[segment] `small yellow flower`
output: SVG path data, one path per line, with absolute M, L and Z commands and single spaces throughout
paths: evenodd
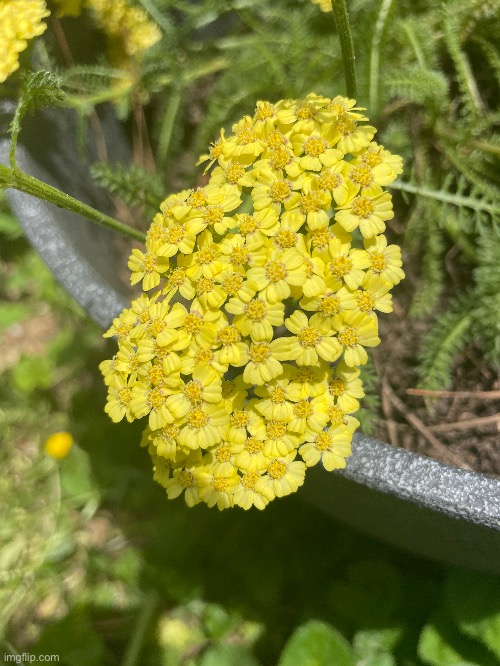
M 61 459 L 67 456 L 73 444 L 73 437 L 69 432 L 65 431 L 57 432 L 48 437 L 44 444 L 45 453 L 50 456 L 57 459 Z

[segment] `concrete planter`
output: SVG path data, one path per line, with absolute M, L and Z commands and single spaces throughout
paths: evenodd
M 454 564 L 500 574 L 500 481 L 403 450 L 358 434 L 345 471 L 332 474 L 318 468 L 310 470 L 307 481 L 300 494 L 305 500 L 334 517 L 366 533 L 417 554 Z M 26 235 L 64 287 L 100 326 L 106 327 L 128 302 L 127 290 L 117 278 L 120 258 L 111 233 L 78 216 L 15 191 L 9 191 L 9 199 L 25 230 Z M 58 111 L 56 115 L 37 116 L 36 123 L 27 124 L 22 136 L 23 144 L 19 149 L 19 162 L 23 170 L 102 210 L 106 210 L 107 200 L 92 182 L 74 144 L 75 135 L 70 116 Z M 127 160 L 128 151 L 118 127 L 111 121 L 106 131 L 115 159 Z M 0 144 L 0 161 L 7 163 L 7 142 Z

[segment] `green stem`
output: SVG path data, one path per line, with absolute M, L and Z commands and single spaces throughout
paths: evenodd
M 148 628 L 149 628 L 159 600 L 159 595 L 154 589 L 146 598 L 142 608 L 136 625 L 126 649 L 122 664 L 122 666 L 135 666 L 139 663 L 139 659 Z
M 145 243 L 145 235 L 141 232 L 125 225 L 59 190 L 19 170 L 0 165 L 0 188 L 13 188 L 52 203 L 60 207 L 83 216 L 104 227 L 109 228 L 121 234 Z
M 171 90 L 171 92 L 162 122 L 160 130 L 157 158 L 160 165 L 165 165 L 170 145 L 176 118 L 180 105 L 182 97 L 181 91 L 176 90 Z
M 345 0 L 333 0 L 333 11 L 341 48 L 347 96 L 353 98 L 357 99 L 357 91 L 354 50 Z
M 371 114 L 375 114 L 378 110 L 378 96 L 380 64 L 380 53 L 382 36 L 393 1 L 394 0 L 382 0 L 381 7 L 377 17 L 373 35 L 370 59 L 369 88 L 369 106 Z

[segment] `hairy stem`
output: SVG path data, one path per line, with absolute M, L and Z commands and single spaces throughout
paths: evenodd
M 333 0 L 333 11 L 341 48 L 346 86 L 346 93 L 348 97 L 357 98 L 357 88 L 354 51 L 348 15 L 345 0 Z
M 102 226 L 139 241 L 145 243 L 145 235 L 141 232 L 121 223 L 86 204 L 47 184 L 34 177 L 24 173 L 18 169 L 13 169 L 0 164 L 0 188 L 13 188 L 54 204 L 60 207 L 83 216 Z

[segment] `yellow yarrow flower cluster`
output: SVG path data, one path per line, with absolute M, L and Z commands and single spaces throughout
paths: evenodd
M 300 101 L 258 102 L 255 113 L 235 123 L 231 137 L 222 132 L 199 163 L 207 162 L 211 173 L 207 186 L 167 197 L 148 231 L 145 252 L 134 248 L 129 263 L 132 284 L 142 283 L 144 293 L 116 319 L 106 335 L 118 337 L 118 354 L 100 365 L 110 392 L 106 409 L 113 421 L 149 418 L 143 439 L 154 462 L 154 478 L 166 488 L 169 499 L 183 494 L 189 507 L 201 501 L 221 509 L 235 506 L 264 508 L 272 499 L 293 493 L 304 481 L 306 468 L 321 462 L 327 470 L 344 467 L 358 422 L 354 415 L 364 394 L 359 369 L 367 360 L 366 348 L 379 344 L 377 313 L 392 311 L 390 289 L 404 277 L 400 249 L 384 238 L 385 222 L 393 217 L 391 197 L 384 189 L 402 170 L 402 161 L 372 140 L 376 131 L 353 100 L 341 97 L 331 100 L 312 93 Z
M 319 6 L 320 11 L 327 13 L 327 12 L 331 12 L 333 9 L 333 0 L 312 0 L 313 4 L 315 4 Z
M 126 0 L 85 0 L 85 5 L 92 10 L 97 24 L 110 39 L 118 42 L 112 46 L 121 49 L 128 58 L 136 58 L 140 56 L 162 37 L 157 25 L 149 20 L 146 13 L 139 8 L 131 6 Z
M 4 82 L 8 76 L 19 68 L 19 54 L 27 48 L 29 40 L 42 34 L 46 28 L 46 24 L 41 20 L 50 14 L 43 0 L 1 0 L 0 5 L 0 83 Z

